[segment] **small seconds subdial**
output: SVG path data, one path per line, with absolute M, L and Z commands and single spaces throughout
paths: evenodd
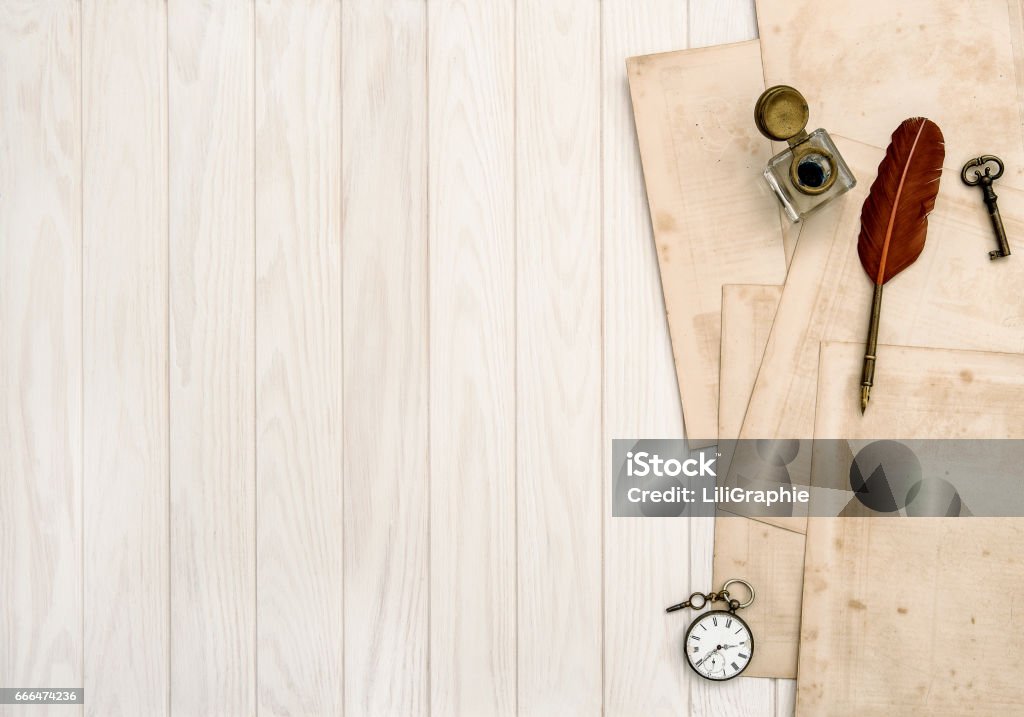
M 687 659 L 691 667 L 704 678 L 719 681 L 731 679 L 741 674 L 747 667 L 753 654 L 753 639 L 750 629 L 742 619 L 727 611 L 711 611 L 701 616 L 692 623 L 688 630 L 684 641 Z

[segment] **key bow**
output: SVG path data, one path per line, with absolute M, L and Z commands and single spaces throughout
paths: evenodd
M 976 186 L 980 184 L 992 182 L 1001 177 L 1004 171 L 1004 164 L 999 158 L 993 155 L 983 155 L 972 159 L 965 163 L 961 172 L 961 178 L 964 183 L 969 186 Z M 968 178 L 968 171 L 973 167 L 977 167 L 973 173 L 974 177 L 973 181 Z M 988 164 L 994 164 L 999 168 L 993 176 Z M 980 169 L 984 167 L 984 174 Z

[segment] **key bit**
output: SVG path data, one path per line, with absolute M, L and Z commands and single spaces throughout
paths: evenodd
M 967 162 L 963 167 L 961 173 L 961 179 L 967 186 L 980 186 L 982 190 L 999 249 L 988 252 L 991 260 L 1004 257 L 1008 257 L 1011 253 L 1006 233 L 997 204 L 997 197 L 992 186 L 995 180 L 1002 176 L 1004 169 L 1003 163 L 998 157 L 991 155 L 982 155 Z M 968 178 L 968 171 L 975 167 L 972 177 Z M 998 168 L 994 175 L 992 172 L 992 164 Z

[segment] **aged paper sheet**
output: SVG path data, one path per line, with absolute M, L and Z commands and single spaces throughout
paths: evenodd
M 753 42 L 629 58 L 627 69 L 681 397 L 687 438 L 692 448 L 716 444 L 718 429 L 721 294 L 724 283 L 782 283 L 786 268 L 778 204 L 762 182 L 761 171 L 771 154 L 771 144 L 756 131 L 751 110 L 763 87 L 759 43 Z
M 856 257 L 860 209 L 883 151 L 837 137 L 846 161 L 863 180 L 854 190 L 806 222 L 779 305 L 740 434 L 744 438 L 809 438 L 813 436 L 818 376 L 818 352 L 820 341 L 863 342 L 873 290 Z M 995 244 L 979 191 L 962 185 L 955 170 L 943 174 L 939 200 L 929 220 L 928 242 L 919 261 L 887 285 L 883 306 L 880 340 L 888 343 L 1020 352 L 1024 349 L 1024 264 L 1013 259 L 1024 251 L 1024 193 L 1005 184 L 999 191 L 999 202 L 1015 256 L 1002 262 L 989 261 L 988 252 Z M 752 566 L 767 563 L 779 575 L 801 574 L 802 546 L 794 550 L 792 537 L 783 533 L 737 548 L 733 545 L 743 536 L 726 536 L 733 519 L 729 517 L 716 526 L 716 566 L 734 568 L 728 561 L 745 560 Z M 758 598 L 767 614 L 799 615 L 799 604 L 773 587 Z M 880 355 L 869 413 L 874 410 L 875 397 L 896 389 L 887 387 L 888 362 Z M 774 650 L 780 661 L 772 667 L 795 678 L 796 660 L 784 663 L 783 638 L 776 638 Z M 801 533 L 803 518 L 760 518 L 767 523 Z M 803 481 L 809 480 L 810 456 L 802 456 L 790 469 Z M 798 632 L 789 633 L 790 655 L 795 657 Z M 857 403 L 858 391 L 852 391 L 848 400 Z
M 1020 596 L 1024 591 L 1024 520 L 1003 518 L 850 518 L 809 518 L 808 523 L 797 707 L 797 717 L 887 717 L 894 714 L 957 717 L 968 715 L 1015 715 L 1024 713 L 1024 632 L 1019 629 Z M 905 438 L 1024 438 L 1024 355 L 881 346 L 879 354 L 888 364 L 886 387 L 862 418 L 856 398 L 863 344 L 828 343 L 821 347 L 815 436 L 869 439 L 880 436 Z
M 792 84 L 806 96 L 810 109 L 810 129 L 819 127 L 884 148 L 894 128 L 906 117 L 926 116 L 942 128 L 946 141 L 948 166 L 960 167 L 967 160 L 982 154 L 998 154 L 1007 164 L 1007 177 L 1024 178 L 1024 142 L 1021 129 L 1022 79 L 1020 75 L 1022 30 L 1019 0 L 869 0 L 823 3 L 812 0 L 755 0 L 766 84 Z

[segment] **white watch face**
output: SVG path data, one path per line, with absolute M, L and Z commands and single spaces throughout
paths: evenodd
M 743 620 L 731 613 L 724 611 L 711 611 L 701 616 L 693 622 L 688 631 L 685 640 L 686 656 L 692 668 L 703 677 L 713 680 L 727 680 L 737 676 L 748 666 L 753 653 L 753 639 L 749 628 Z

